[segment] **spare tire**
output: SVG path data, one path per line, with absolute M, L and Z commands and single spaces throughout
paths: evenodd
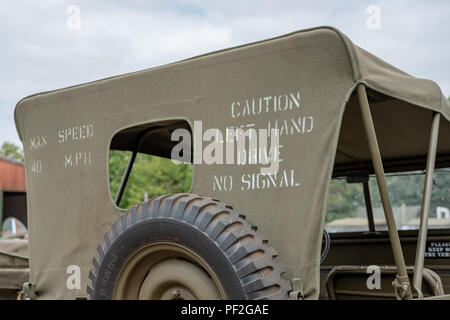
M 290 282 L 283 277 L 284 269 L 275 259 L 277 255 L 275 250 L 267 245 L 267 239 L 255 230 L 257 228 L 231 207 L 212 198 L 189 194 L 174 194 L 161 196 L 144 202 L 134 207 L 113 224 L 111 230 L 105 234 L 104 240 L 97 248 L 97 254 L 93 259 L 93 268 L 89 275 L 91 282 L 87 289 L 91 299 L 230 299 L 234 300 L 253 299 L 287 299 L 291 289 Z

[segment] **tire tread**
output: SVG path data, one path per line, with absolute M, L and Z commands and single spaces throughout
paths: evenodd
M 289 281 L 284 278 L 285 270 L 281 264 L 275 260 L 278 255 L 275 249 L 269 245 L 266 237 L 256 231 L 257 227 L 247 220 L 245 216 L 235 210 L 230 206 L 209 197 L 183 193 L 163 195 L 140 203 L 121 216 L 112 226 L 110 231 L 106 233 L 102 242 L 97 248 L 97 255 L 92 259 L 93 267 L 89 274 L 91 281 L 87 289 L 88 294 L 91 298 L 95 298 L 95 290 L 98 277 L 99 269 L 106 254 L 116 239 L 131 227 L 141 222 L 149 219 L 166 218 L 179 220 L 194 227 L 208 236 L 210 240 L 214 241 L 226 257 L 235 270 L 243 288 L 247 299 L 257 300 L 262 299 L 287 299 L 291 286 Z

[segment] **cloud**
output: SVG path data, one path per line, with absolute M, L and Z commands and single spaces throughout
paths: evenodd
M 85 0 L 60 1 L 54 0 L 28 1 L 16 0 L 3 3 L 0 9 L 0 37 L 1 41 L 0 60 L 0 128 L 1 140 L 19 142 L 14 126 L 13 113 L 16 102 L 30 94 L 59 88 L 168 63 L 200 54 L 284 34 L 295 30 L 322 25 L 333 25 L 349 36 L 352 41 L 390 63 L 411 74 L 436 81 L 446 94 L 450 96 L 450 76 L 448 69 L 450 46 L 450 2 L 441 0 L 431 2 L 419 1 L 348 1 L 344 2 L 323 0 L 313 1 L 276 1 L 270 0 L 248 1 L 207 1 L 195 0 L 157 1 L 130 0 L 93 1 Z M 381 30 L 371 30 L 366 27 L 367 7 L 373 3 L 381 8 Z M 81 13 L 81 29 L 71 31 L 67 26 L 67 9 L 71 4 L 79 6 Z

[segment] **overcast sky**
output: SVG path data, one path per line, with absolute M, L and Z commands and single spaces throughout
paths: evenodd
M 446 95 L 450 95 L 450 0 L 418 1 L 407 0 L 389 1 L 329 1 L 325 0 L 293 1 L 268 0 L 248 1 L 223 0 L 219 1 L 183 0 L 167 1 L 119 0 L 41 0 L 37 1 L 3 0 L 0 6 L 0 144 L 4 141 L 19 142 L 14 125 L 13 113 L 16 103 L 25 96 L 42 91 L 51 90 L 172 62 L 207 52 L 276 36 L 296 30 L 323 25 L 331 25 L 343 31 L 353 42 L 399 68 L 415 76 L 435 80 Z

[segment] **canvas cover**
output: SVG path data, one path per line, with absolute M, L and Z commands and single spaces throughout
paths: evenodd
M 22 239 L 0 239 L 0 299 L 14 299 L 17 297 L 17 293 L 22 289 L 23 282 L 28 281 L 29 280 L 28 257 L 28 240 Z
M 375 92 L 391 97 L 388 110 L 396 110 L 397 104 L 402 103 L 427 112 L 436 111 L 442 114 L 446 123 L 450 118 L 450 106 L 437 85 L 431 81 L 413 78 L 356 46 L 338 30 L 328 27 L 320 27 L 296 32 L 272 39 L 212 53 L 164 66 L 27 97 L 18 103 L 15 113 L 16 127 L 24 145 L 27 179 L 31 281 L 37 284 L 38 299 L 85 297 L 92 258 L 104 234 L 123 211 L 114 205 L 109 189 L 108 152 L 113 135 L 121 130 L 135 125 L 167 120 L 185 120 L 193 127 L 194 121 L 201 120 L 203 128 L 250 127 L 257 129 L 277 126 L 280 130 L 280 156 L 282 160 L 276 182 L 258 180 L 259 165 L 194 165 L 191 193 L 213 196 L 233 206 L 259 227 L 279 253 L 279 259 L 287 269 L 289 278 L 301 277 L 307 299 L 318 298 L 319 259 L 328 186 L 336 157 L 343 163 L 348 160 L 336 153 L 343 114 L 357 84 L 362 83 Z M 81 289 L 66 287 L 67 268 L 72 265 L 81 267 Z M 429 119 L 423 119 L 424 134 L 428 137 Z M 67 137 L 68 129 L 77 134 Z M 424 156 L 426 149 L 417 151 Z

